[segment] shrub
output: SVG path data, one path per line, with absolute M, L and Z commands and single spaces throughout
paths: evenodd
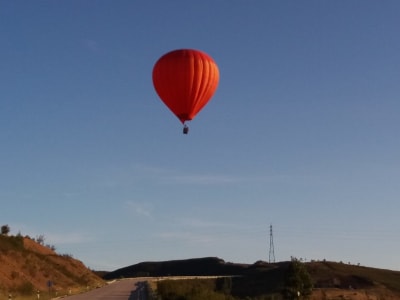
M 34 286 L 30 282 L 26 281 L 16 287 L 16 292 L 22 295 L 30 295 L 32 294 L 34 290 Z
M 232 286 L 232 278 L 230 277 L 222 277 L 216 279 L 216 290 L 222 293 L 227 295 L 231 294 Z
M 12 271 L 11 274 L 11 279 L 15 280 L 16 279 L 19 277 L 19 273 L 15 271 Z
M 10 233 L 10 229 L 9 225 L 4 225 L 2 226 L 1 227 L 1 234 L 4 235 L 8 235 L 9 231 Z

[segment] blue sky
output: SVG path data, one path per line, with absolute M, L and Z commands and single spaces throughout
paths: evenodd
M 0 223 L 10 225 L 13 234 L 45 235 L 46 243 L 55 245 L 59 253 L 71 254 L 93 269 L 111 270 L 140 262 L 211 256 L 217 256 L 227 261 L 252 263 L 258 260 L 268 260 L 269 226 L 273 224 L 276 261 L 288 260 L 292 256 L 309 259 L 325 259 L 399 270 L 400 194 L 400 120 L 400 34 L 400 1 L 267 1 L 263 0 L 151 1 L 0 1 Z M 180 48 L 193 48 L 205 51 L 215 59 L 220 69 L 220 84 L 213 98 L 191 123 L 189 135 L 182 135 L 182 126 L 158 98 L 152 86 L 151 74 L 154 63 L 166 52 Z

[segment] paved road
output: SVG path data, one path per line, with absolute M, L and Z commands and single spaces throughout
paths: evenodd
M 70 300 L 145 300 L 145 282 L 141 279 L 125 279 L 123 280 L 117 281 L 101 288 L 93 290 L 83 294 L 65 297 L 64 299 Z

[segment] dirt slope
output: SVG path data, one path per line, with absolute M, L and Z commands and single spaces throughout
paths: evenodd
M 0 293 L 5 294 L 11 292 L 14 294 L 29 295 L 39 290 L 49 292 L 49 287 L 58 294 L 67 294 L 69 291 L 74 292 L 92 287 L 103 285 L 104 281 L 92 272 L 80 261 L 68 256 L 63 256 L 59 255 L 49 248 L 41 245 L 29 238 L 9 236 L 0 236 Z
M 399 300 L 400 296 L 384 288 L 373 288 L 371 289 L 355 290 L 333 289 L 318 289 L 314 290 L 309 300 L 377 300 L 381 299 L 390 300 Z

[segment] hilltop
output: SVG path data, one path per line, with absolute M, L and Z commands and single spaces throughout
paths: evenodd
M 242 274 L 248 265 L 243 264 L 227 263 L 223 260 L 215 257 L 208 257 L 204 258 L 197 258 L 182 260 L 176 260 L 156 262 L 144 262 L 119 269 L 105 274 L 103 278 L 108 280 L 121 278 L 134 277 L 149 277 L 172 276 L 202 276 L 233 275 Z
M 0 235 L 0 294 L 4 295 L 9 293 L 23 295 L 30 295 L 37 292 L 37 290 L 48 293 L 50 289 L 55 294 L 62 295 L 71 292 L 73 293 L 90 288 L 103 285 L 104 281 L 87 268 L 81 261 L 73 258 L 69 255 L 59 255 L 49 247 L 43 245 L 28 237 Z

